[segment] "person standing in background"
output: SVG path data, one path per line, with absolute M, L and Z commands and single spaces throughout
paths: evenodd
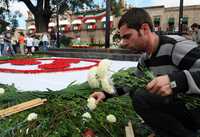
M 197 42 L 197 43 L 200 47 L 200 25 L 196 23 L 194 23 L 191 25 L 192 33 L 192 40 L 196 42 Z
M 43 50 L 45 53 L 47 51 L 49 43 L 49 37 L 47 32 L 44 32 L 42 36 Z
M 35 35 L 35 38 L 34 36 L 33 41 L 34 51 L 39 51 L 39 42 L 40 44 L 39 36 Z
M 21 55 L 25 55 L 25 38 L 23 32 L 20 32 L 20 37 L 19 35 L 18 41 L 20 49 L 20 51 Z
M 15 54 L 13 47 L 11 43 L 11 39 L 12 35 L 11 33 L 11 29 L 8 25 L 6 28 L 6 31 L 4 33 L 4 50 L 6 55 L 9 55 L 8 51 L 10 51 L 10 53 L 13 57 Z
M 32 35 L 31 37 L 29 33 L 26 38 L 26 43 L 27 51 L 27 55 L 30 56 L 32 55 L 32 50 L 31 50 L 33 46 L 33 37 Z
M 0 35 L 0 55 L 3 56 L 4 56 L 4 37 L 1 33 Z

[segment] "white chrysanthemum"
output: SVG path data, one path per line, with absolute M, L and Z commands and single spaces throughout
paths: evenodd
M 29 128 L 26 129 L 26 134 L 30 133 L 29 132 Z
M 97 68 L 97 74 L 99 78 L 103 78 L 108 75 L 109 71 L 109 69 L 111 66 L 111 61 L 107 59 L 103 59 L 105 60 L 102 60 L 99 64 Z
M 28 121 L 31 121 L 37 119 L 37 115 L 38 116 L 36 113 L 30 113 L 27 118 Z
M 0 88 L 0 95 L 3 95 L 5 93 L 5 89 L 4 88 Z
M 110 94 L 114 94 L 115 93 L 115 89 L 112 82 L 108 77 L 103 77 L 105 78 L 101 79 L 101 83 L 102 89 L 106 92 Z
M 88 84 L 89 84 L 91 88 L 99 88 L 100 84 L 97 78 L 96 71 L 97 73 L 97 67 L 93 67 L 89 70 L 88 75 Z
M 94 110 L 96 107 L 96 99 L 92 97 L 89 97 L 87 101 L 88 101 L 87 106 L 90 110 Z
M 107 121 L 111 123 L 115 123 L 117 120 L 115 116 L 111 114 L 109 114 L 109 116 L 108 114 L 106 118 L 107 120 Z
M 91 119 L 92 118 L 90 113 L 89 112 L 85 112 L 82 116 L 84 120 Z

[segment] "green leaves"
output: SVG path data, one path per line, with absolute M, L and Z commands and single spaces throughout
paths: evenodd
M 94 111 L 90 112 L 92 117 L 85 123 L 82 118 L 82 114 L 88 111 L 87 106 L 87 99 L 92 91 L 87 83 L 84 83 L 80 85 L 74 85 L 72 84 L 65 89 L 58 91 L 54 91 L 40 92 L 36 91 L 28 92 L 16 92 L 17 90 L 14 86 L 0 85 L 3 88 L 7 91 L 0 98 L 0 109 L 14 105 L 29 100 L 39 97 L 43 98 L 47 98 L 47 103 L 43 105 L 15 114 L 4 119 L 0 119 L 0 137 L 25 137 L 29 136 L 36 137 L 59 137 L 63 136 L 70 137 L 81 137 L 83 132 L 87 128 L 91 128 L 95 132 L 97 136 L 102 137 L 120 137 L 125 135 L 124 126 L 127 124 L 128 120 L 132 120 L 134 127 L 137 131 L 136 133 L 137 137 L 146 137 L 147 135 L 148 129 L 143 128 L 141 129 L 137 129 L 140 125 L 140 120 L 137 115 L 133 110 L 129 97 L 125 96 L 110 99 L 105 102 L 100 103 Z M 30 122 L 24 122 L 28 115 L 28 114 L 34 112 L 38 114 L 38 119 Z M 112 114 L 116 116 L 118 122 L 113 124 L 106 122 L 106 117 L 108 114 Z
M 154 76 L 153 76 L 152 72 L 151 72 L 146 68 L 144 68 L 142 69 L 143 75 L 142 77 L 139 77 L 134 74 L 136 70 L 136 68 L 130 68 L 126 70 L 121 70 L 118 72 L 112 75 L 112 78 L 114 83 L 116 87 L 127 87 L 132 89 L 143 88 L 147 85 L 146 84 L 152 80 Z

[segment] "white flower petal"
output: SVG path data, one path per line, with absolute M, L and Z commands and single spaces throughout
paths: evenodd
M 109 69 L 111 66 L 111 61 L 107 59 L 103 59 L 105 60 L 102 60 L 99 64 L 97 68 L 97 75 L 99 78 L 103 78 L 108 75 L 109 71 Z
M 115 89 L 111 81 L 108 77 L 103 77 L 105 78 L 101 79 L 101 83 L 102 89 L 106 92 L 110 94 L 114 94 L 115 93 Z
M 5 93 L 5 89 L 4 88 L 0 88 L 0 95 L 3 95 Z
M 98 78 L 97 80 L 96 70 L 97 72 L 97 67 L 94 67 L 90 69 L 88 73 L 88 83 L 91 88 L 99 88 L 100 84 Z
M 87 119 L 91 119 L 92 118 L 90 113 L 89 112 L 85 112 L 82 116 L 84 120 Z
M 111 114 L 109 114 L 109 116 L 108 114 L 106 118 L 107 120 L 107 121 L 111 123 L 115 123 L 117 120 L 115 116 Z
M 87 106 L 90 110 L 94 110 L 96 107 L 97 106 L 96 99 L 92 97 L 89 97 L 87 101 L 88 101 Z
M 35 113 L 30 113 L 27 118 L 27 121 L 31 121 L 37 119 L 37 116 L 39 116 Z
M 30 133 L 29 132 L 29 128 L 26 129 L 26 134 Z

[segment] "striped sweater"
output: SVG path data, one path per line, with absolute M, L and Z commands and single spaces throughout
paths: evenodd
M 177 84 L 175 88 L 173 88 L 173 92 L 177 93 L 179 92 L 183 92 L 187 94 L 200 94 L 200 47 L 198 47 L 196 43 L 190 40 L 185 39 L 184 37 L 176 36 L 159 36 L 159 45 L 155 53 L 150 57 L 146 54 L 146 53 L 141 56 L 138 62 L 138 68 L 141 66 L 145 66 L 151 69 L 156 76 L 168 74 L 169 77 L 171 82 L 173 81 Z M 117 95 L 121 95 L 126 93 L 129 90 L 121 89 L 116 89 Z

